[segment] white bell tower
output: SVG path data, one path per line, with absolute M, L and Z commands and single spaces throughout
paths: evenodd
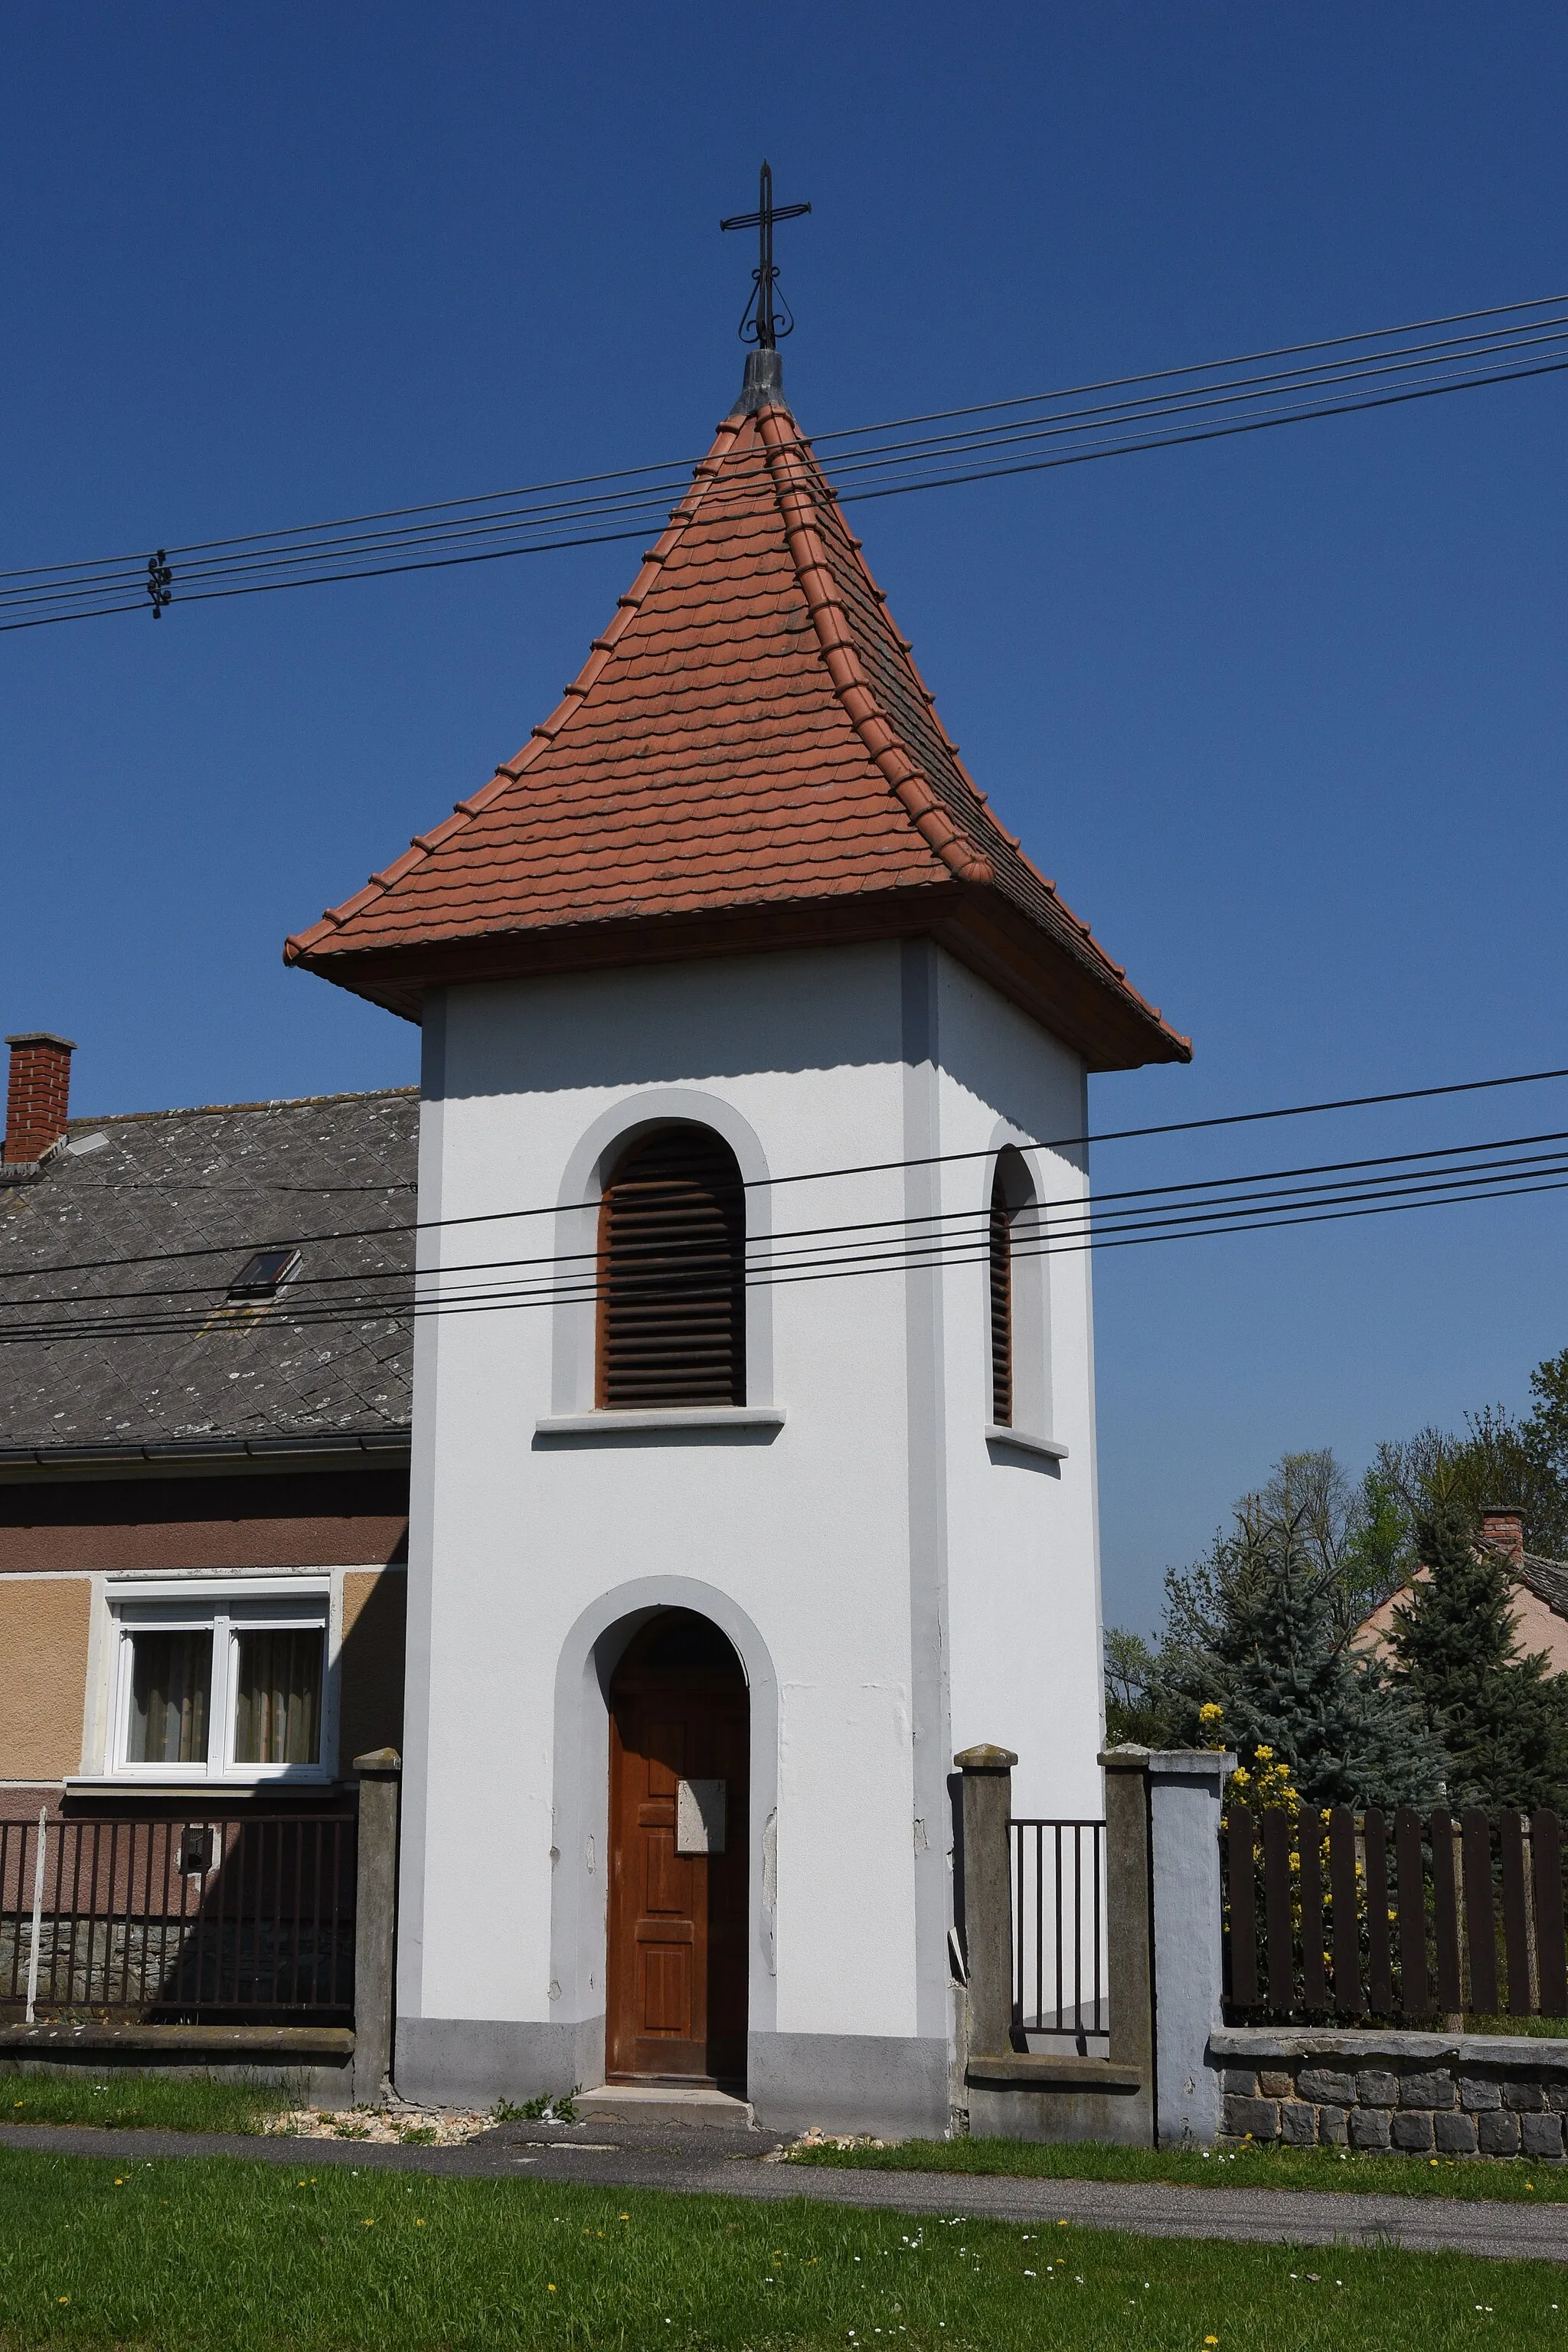
M 475 2102 L 630 2077 L 743 2091 L 765 2123 L 919 2133 L 943 2129 L 951 2103 L 953 1751 L 989 1739 L 1017 1749 L 1016 1802 L 1031 1814 L 1098 1813 L 1100 1683 L 1089 1258 L 1081 1250 L 1088 1073 L 1189 1055 L 997 823 L 964 770 L 784 395 L 776 352 L 763 352 L 687 497 L 558 709 L 490 782 L 289 951 L 291 959 L 424 1024 L 420 1260 L 395 2073 L 405 2094 Z

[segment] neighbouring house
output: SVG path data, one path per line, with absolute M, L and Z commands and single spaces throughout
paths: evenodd
M 927 2131 L 947 2126 L 955 2038 L 953 1750 L 1002 1740 L 1020 1753 L 1015 1803 L 1028 1815 L 1100 1814 L 1100 1651 L 1086 1135 L 1088 1075 L 1191 1055 L 993 815 L 948 736 L 763 349 L 749 358 L 742 395 L 561 703 L 493 776 L 285 951 L 291 961 L 423 1027 L 396 2042 L 398 2085 L 416 2096 L 471 2100 L 627 2079 L 743 2085 L 764 2120 Z
M 38 1032 L 11 1038 L 0 1225 L 0 1814 L 253 1812 L 331 1806 L 352 1756 L 401 1738 L 408 1479 L 411 1279 L 418 1102 L 410 1090 L 73 1120 L 68 1114 L 71 1041 Z
M 1568 1563 L 1528 1553 L 1522 1515 L 1512 1509 L 1490 1509 L 1482 1514 L 1479 1539 L 1497 1551 L 1506 1570 L 1519 1648 L 1525 1654 L 1546 1653 L 1552 1675 L 1568 1672 Z M 1391 1635 L 1394 1615 L 1410 1588 L 1405 1587 L 1384 1601 L 1362 1623 L 1355 1637 L 1356 1646 L 1392 1659 Z M 1423 1581 L 1429 1571 L 1417 1568 L 1413 1581 Z

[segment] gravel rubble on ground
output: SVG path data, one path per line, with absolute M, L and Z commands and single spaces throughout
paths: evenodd
M 513 2112 L 453 2110 L 396 2105 L 334 2110 L 297 2107 L 268 2116 L 262 2127 L 266 2136 L 419 2147 L 457 2147 L 466 2145 L 500 2122 L 520 2120 Z M 789 2144 L 770 2149 L 760 2160 L 772 2163 L 785 2162 L 798 2150 L 884 2147 L 889 2143 L 867 2136 L 835 2136 L 814 2127 Z M 565 2120 L 547 2112 L 542 2120 L 558 2125 Z
M 443 2147 L 462 2146 L 495 2126 L 495 2114 L 404 2106 L 331 2111 L 299 2107 L 268 2116 L 263 2127 L 268 2136 L 351 2141 L 384 2145 Z

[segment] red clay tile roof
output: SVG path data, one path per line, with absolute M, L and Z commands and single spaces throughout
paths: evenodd
M 423 987 L 443 982 L 837 939 L 931 933 L 1105 1067 L 1190 1058 L 1190 1047 L 1145 1003 L 994 818 L 964 769 L 816 460 L 786 407 L 776 404 L 725 423 L 687 495 L 562 702 L 513 760 L 354 896 L 285 945 L 285 958 L 416 1019 Z

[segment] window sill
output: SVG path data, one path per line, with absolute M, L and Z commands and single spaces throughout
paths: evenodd
M 1066 1444 L 1047 1437 L 1036 1435 L 1007 1426 L 994 1424 L 986 1426 L 984 1433 L 987 1444 L 1058 1462 L 1068 1459 L 1069 1450 Z
M 645 1411 L 605 1409 L 584 1413 L 545 1416 L 535 1423 L 535 1442 L 611 1442 L 628 1435 L 661 1440 L 689 1435 L 705 1439 L 752 1435 L 770 1440 L 785 1423 L 785 1410 L 773 1406 L 672 1408 Z
M 63 1784 L 67 1793 L 88 1792 L 163 1797 L 174 1796 L 196 1798 L 301 1789 L 319 1790 L 333 1786 L 337 1776 L 319 1768 L 300 1768 L 259 1775 L 226 1774 L 208 1777 L 158 1771 L 67 1775 Z

